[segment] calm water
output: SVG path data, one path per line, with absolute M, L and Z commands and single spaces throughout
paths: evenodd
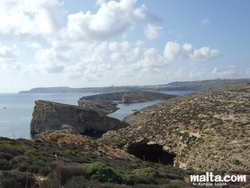
M 97 93 L 65 93 L 33 94 L 32 93 L 26 94 L 18 94 L 14 93 L 10 94 L 0 94 L 0 136 L 11 138 L 24 138 L 29 139 L 31 138 L 30 131 L 30 122 L 32 118 L 32 114 L 35 103 L 33 103 L 37 100 L 47 100 L 62 103 L 74 105 L 78 105 L 77 100 L 83 96 L 93 95 Z M 109 116 L 117 118 L 122 120 L 126 116 L 133 113 L 132 109 L 136 109 L 138 110 L 145 107 L 161 102 L 162 101 L 153 101 L 135 104 L 131 104 L 127 106 L 120 104 L 117 106 L 121 109 L 110 115 Z M 191 92 L 166 92 L 170 94 L 182 95 Z

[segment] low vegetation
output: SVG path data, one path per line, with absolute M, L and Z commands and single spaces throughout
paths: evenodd
M 59 140 L 55 141 L 36 139 L 31 141 L 23 139 L 11 139 L 0 137 L 0 188 L 6 188 L 37 187 L 44 188 L 51 187 L 55 188 L 64 186 L 65 188 L 90 187 L 108 187 L 112 188 L 119 187 L 156 187 L 169 186 L 175 187 L 177 182 L 189 187 L 188 183 L 184 181 L 184 177 L 191 173 L 174 167 L 170 165 L 168 166 L 142 161 L 121 151 L 120 156 L 113 157 L 114 151 L 119 152 L 101 144 L 85 136 L 85 144 L 86 148 L 81 148 L 82 144 L 75 145 L 73 141 L 69 144 L 65 138 L 65 143 L 58 143 Z M 74 135 L 68 135 L 69 137 L 74 137 Z M 106 149 L 106 153 L 101 151 Z M 77 138 L 82 136 L 75 135 Z

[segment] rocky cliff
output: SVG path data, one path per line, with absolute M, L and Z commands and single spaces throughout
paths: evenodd
M 118 147 L 142 159 L 154 162 L 159 162 L 163 164 L 172 164 L 181 168 L 187 169 L 192 168 L 198 170 L 202 170 L 209 171 L 213 170 L 240 171 L 250 171 L 250 163 L 249 159 L 250 153 L 250 84 L 243 84 L 241 85 L 234 85 L 229 87 L 199 92 L 167 100 L 159 104 L 141 110 L 125 119 L 132 125 L 117 131 L 109 131 L 103 135 L 100 141 L 114 147 Z
M 100 94 L 96 95 L 88 96 L 80 98 L 78 103 L 81 104 L 81 100 L 115 100 L 120 101 L 123 103 L 127 103 L 127 104 L 131 103 L 135 103 L 148 101 L 159 100 L 166 100 L 177 96 L 173 95 L 172 95 L 154 92 L 119 92 L 117 93 Z
M 70 124 L 77 131 L 82 134 L 87 130 L 100 131 L 116 130 L 117 129 L 128 126 L 128 124 L 114 118 L 108 117 L 104 115 L 93 110 L 88 109 L 81 107 L 76 106 L 57 103 L 48 101 L 39 100 L 35 101 L 35 105 L 34 110 L 32 115 L 33 117 L 30 124 L 30 131 L 32 134 L 36 134 L 44 132 L 48 130 L 60 130 L 63 123 L 64 124 Z

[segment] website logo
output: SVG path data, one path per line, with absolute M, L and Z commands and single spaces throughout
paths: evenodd
M 190 182 L 195 186 L 205 186 L 210 187 L 215 186 L 213 187 L 227 186 L 228 183 L 233 182 L 240 182 L 238 183 L 246 182 L 246 175 L 227 175 L 223 176 L 219 175 L 214 175 L 213 172 L 207 172 L 203 175 L 190 175 Z

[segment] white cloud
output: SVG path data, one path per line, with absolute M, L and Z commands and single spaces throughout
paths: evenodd
M 178 68 L 177 71 L 167 71 L 166 73 L 167 79 L 171 81 L 178 80 L 184 80 L 182 79 L 186 77 L 187 78 L 185 74 L 186 72 L 185 68 L 181 66 L 181 67 Z
M 215 76 L 227 77 L 231 76 L 235 73 L 234 72 L 233 70 L 220 70 L 216 67 L 215 67 L 212 72 L 212 74 L 217 75 Z
M 78 64 L 68 66 L 65 68 L 65 72 L 64 74 L 65 78 L 71 78 L 69 79 L 76 78 L 81 78 L 84 80 L 92 81 L 96 81 L 101 79 L 103 78 L 112 77 L 113 75 L 111 74 L 112 70 L 112 68 L 110 64 L 100 63 L 102 64 L 97 64 L 91 63 L 87 64 L 82 62 L 76 63 Z
M 247 75 L 250 75 L 250 68 L 247 68 L 246 73 L 247 71 Z
M 145 35 L 148 39 L 153 40 L 159 37 L 163 32 L 163 27 L 155 26 L 151 24 L 147 24 L 147 25 L 144 32 Z
M 68 28 L 67 28 L 70 38 L 76 40 L 103 40 L 111 38 L 123 34 L 128 31 L 132 30 L 134 28 L 135 24 L 133 13 L 134 7 L 136 1 L 132 0 L 122 0 L 119 2 L 114 1 L 110 1 L 107 3 L 102 3 L 99 9 L 96 14 L 92 14 L 89 12 L 85 13 L 81 12 L 74 14 L 68 15 Z
M 186 81 L 199 80 L 212 79 L 215 77 L 209 71 L 204 68 L 198 69 L 200 68 L 195 67 L 185 66 L 181 66 L 175 71 L 168 71 L 165 73 L 166 77 L 166 80 L 170 81 L 168 82 L 175 81 Z
M 139 47 L 140 46 L 144 45 L 144 42 L 139 40 L 134 44 Z
M 25 65 L 21 73 L 39 73 L 37 72 L 49 74 L 56 73 L 60 73 L 64 71 L 64 69 L 66 66 L 71 60 L 74 55 L 72 51 L 66 51 L 64 52 L 58 51 L 52 48 L 53 49 L 44 49 L 37 51 L 35 55 L 35 59 L 37 63 Z
M 182 48 L 184 51 L 184 57 L 186 57 L 190 55 L 188 54 L 193 54 L 194 53 L 194 49 L 192 45 L 191 44 L 187 44 L 187 43 L 183 45 Z
M 79 82 L 83 81 L 98 81 L 98 84 L 109 79 L 113 82 L 117 82 L 124 83 L 123 78 L 133 83 L 135 79 L 140 78 L 142 82 L 167 79 L 171 77 L 174 78 L 198 78 L 204 72 L 194 69 L 191 72 L 183 67 L 181 60 L 189 59 L 193 62 L 210 60 L 218 57 L 222 55 L 220 51 L 206 47 L 195 49 L 192 45 L 187 43 L 183 45 L 171 41 L 167 42 L 164 49 L 160 49 L 153 46 L 149 46 L 152 42 L 138 40 L 132 37 L 140 35 L 136 32 L 144 28 L 140 28 L 134 32 L 130 41 L 128 36 L 130 32 L 135 30 L 137 26 L 145 25 L 144 34 L 147 39 L 153 40 L 159 37 L 163 32 L 163 27 L 154 24 L 162 20 L 148 12 L 147 8 L 144 4 L 140 7 L 136 7 L 137 0 L 121 0 L 113 1 L 97 0 L 95 7 L 96 12 L 76 12 L 67 14 L 64 10 L 62 1 L 56 0 L 4 0 L 0 2 L 0 40 L 5 45 L 14 41 L 18 46 L 17 48 L 12 45 L 4 46 L 0 46 L 0 69 L 19 69 L 22 78 L 26 73 L 31 74 L 41 73 L 40 76 L 45 80 L 50 76 L 59 80 L 63 77 L 68 81 L 73 78 L 77 78 Z M 179 60 L 181 68 L 176 68 L 177 64 L 170 67 L 172 62 Z M 173 70 L 166 74 L 168 68 Z M 223 70 L 215 74 L 223 74 Z
M 210 23 L 210 20 L 207 18 L 205 18 L 199 22 L 202 24 L 206 24 Z
M 81 61 L 84 63 L 92 63 L 99 62 L 103 62 L 104 58 L 105 58 L 104 55 L 101 55 L 97 53 L 91 53 L 93 54 L 88 54 L 84 56 L 82 56 Z
M 12 58 L 16 57 L 15 53 L 13 51 L 10 47 L 4 46 L 1 47 L 0 45 L 0 57 L 3 58 Z
M 195 61 L 205 61 L 209 60 L 214 59 L 223 55 L 222 52 L 219 51 L 215 49 L 212 49 L 212 50 L 208 47 L 203 47 L 199 49 L 194 49 L 192 45 L 187 43 L 185 44 L 181 47 L 178 43 L 174 42 L 168 42 L 165 47 L 164 53 L 164 57 L 169 61 L 180 60 L 180 59 L 189 58 Z
M 97 0 L 96 3 L 96 5 L 101 5 L 106 2 L 105 1 L 105 0 Z
M 149 13 L 147 10 L 146 4 L 145 6 L 144 4 L 139 8 L 135 8 L 133 12 L 134 16 L 139 19 L 150 22 L 151 23 L 162 22 L 162 19 L 153 14 Z
M 215 49 L 210 50 L 210 48 L 208 47 L 203 47 L 197 50 L 194 50 L 193 54 L 189 54 L 191 59 L 199 61 L 199 60 L 203 61 L 210 60 L 216 58 L 223 55 L 222 54 L 220 51 L 219 51 Z
M 79 78 L 83 76 L 84 70 L 86 68 L 84 63 L 80 62 L 79 63 L 72 65 L 70 65 L 65 68 L 65 72 L 64 74 L 65 78 L 71 78 L 69 79 L 75 78 Z
M 172 61 L 177 60 L 181 58 L 181 54 L 182 52 L 181 47 L 178 43 L 174 42 L 168 42 L 165 47 L 164 52 L 164 56 L 168 61 Z
M 0 38 L 7 39 L 8 37 L 15 40 L 16 39 L 23 41 L 26 46 L 38 49 L 48 48 L 49 45 L 56 50 L 72 50 L 73 52 L 83 54 L 83 61 L 88 62 L 101 61 L 104 59 L 102 55 L 98 56 L 99 59 L 94 60 L 98 55 L 93 55 L 93 50 L 98 51 L 107 51 L 105 41 L 113 37 L 121 36 L 134 29 L 136 22 L 136 18 L 140 15 L 144 14 L 145 19 L 150 16 L 145 5 L 142 5 L 137 11 L 136 4 L 136 0 L 105 1 L 101 0 L 96 1 L 96 6 L 99 7 L 97 11 L 93 13 L 89 12 L 81 12 L 70 14 L 65 19 L 64 14 L 66 13 L 63 9 L 63 3 L 58 2 L 58 0 L 42 0 L 38 1 L 26 0 L 14 0 L 10 1 L 0 1 L 0 18 L 2 21 L 0 25 Z M 121 41 L 116 50 L 107 50 L 111 55 L 111 60 L 119 60 L 119 59 L 132 61 L 136 59 L 140 54 L 139 46 L 134 48 Z M 155 33 L 153 33 L 153 29 L 148 35 L 152 38 L 157 38 L 159 27 L 155 27 Z M 30 67 L 28 72 L 33 72 L 32 69 L 40 69 L 35 65 L 30 65 L 25 68 Z M 102 41 L 101 45 L 98 44 Z
M 212 72 L 213 74 L 217 74 L 218 73 L 218 69 L 216 68 L 214 68 Z
M 132 61 L 136 59 L 140 54 L 140 49 L 137 47 L 133 49 L 131 48 L 129 43 L 126 41 L 120 43 L 114 42 L 109 43 L 109 44 L 108 48 L 111 53 L 112 51 L 111 58 L 111 59 L 115 61 L 120 60 L 125 60 Z
M 21 69 L 22 65 L 21 63 L 17 61 L 17 59 L 18 55 L 17 57 L 18 52 L 11 48 L 6 46 L 1 46 L 0 44 L 0 68 L 5 70 L 12 69 L 12 70 Z M 18 50 L 17 48 L 16 50 Z
M 207 74 L 205 69 L 200 69 L 200 70 L 196 68 L 195 68 L 189 72 L 188 78 L 191 80 L 203 80 L 207 78 L 208 76 L 208 74 Z M 185 78 L 184 79 L 185 81 Z
M 132 72 L 136 71 L 145 72 L 153 72 L 157 71 L 162 67 L 167 64 L 166 63 L 165 59 L 162 56 L 158 54 L 157 50 L 155 48 L 151 48 L 144 52 L 144 58 L 142 60 L 138 61 L 135 63 L 131 65 L 131 70 Z
M 140 8 L 136 8 L 133 12 L 136 17 L 143 20 L 144 19 L 146 19 L 147 15 L 147 7 L 143 4 Z
M 58 31 L 64 24 L 62 17 L 63 15 L 62 3 L 57 2 L 57 0 L 42 0 L 38 1 L 26 0 L 15 0 L 11 1 L 0 1 L 0 18 L 1 22 L 0 29 L 0 35 L 5 36 L 15 36 L 20 38 L 20 36 L 27 39 L 35 39 L 39 35 L 44 37 L 48 34 L 52 34 Z
M 102 42 L 97 46 L 95 47 L 94 51 L 95 53 L 104 54 L 108 53 L 109 49 L 108 50 L 109 46 L 109 43 L 105 41 L 106 42 Z
M 58 2 L 58 0 L 42 0 L 38 1 L 26 0 L 18 0 L 9 1 L 5 0 L 0 2 L 0 18 L 1 22 L 0 27 L 0 38 L 6 39 L 11 38 L 15 38 L 24 41 L 26 45 L 36 48 L 41 48 L 48 44 L 53 44 L 54 47 L 69 47 L 71 48 L 77 45 L 82 49 L 96 41 L 103 41 L 115 37 L 123 36 L 127 33 L 133 30 L 136 24 L 136 18 L 142 17 L 143 14 L 146 20 L 150 16 L 145 5 L 142 5 L 137 11 L 136 4 L 136 0 L 130 0 L 110 1 L 106 2 L 103 0 L 98 0 L 95 5 L 99 7 L 97 12 L 92 13 L 89 11 L 69 14 L 65 20 L 64 14 L 66 13 L 63 9 L 63 3 Z

